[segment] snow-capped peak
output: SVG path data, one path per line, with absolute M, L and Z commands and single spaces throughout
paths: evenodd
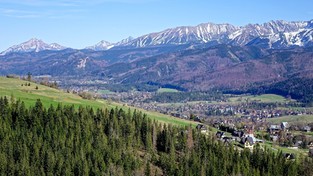
M 137 47 L 142 47 L 158 45 L 177 45 L 189 43 L 206 43 L 215 40 L 220 41 L 224 40 L 225 36 L 226 36 L 238 29 L 234 26 L 229 24 L 222 24 L 204 23 L 196 26 L 183 26 L 174 28 L 170 28 L 160 32 L 152 33 L 136 38 L 125 44 L 122 45 L 126 46 Z
M 111 43 L 107 41 L 103 40 L 101 41 L 95 45 L 93 46 L 86 47 L 86 49 L 89 49 L 97 51 L 106 50 L 110 49 L 110 48 L 114 47 L 114 44 Z
M 39 39 L 33 38 L 29 40 L 18 45 L 15 45 L 2 52 L 1 51 L 1 55 L 5 55 L 11 53 L 15 53 L 32 52 L 39 52 L 45 50 L 62 50 L 67 48 L 56 43 L 48 44 Z
M 107 41 L 103 40 L 96 44 L 97 45 L 87 47 L 84 49 L 90 49 L 96 51 L 102 51 L 111 49 L 113 47 L 118 46 L 122 46 L 127 44 L 131 42 L 134 38 L 130 36 L 129 37 L 122 40 L 116 43 L 111 43 Z
M 131 36 L 129 36 L 129 37 L 122 40 L 116 43 L 115 45 L 118 46 L 126 44 L 135 39 Z
M 309 21 L 308 22 L 306 28 L 313 28 L 313 19 Z

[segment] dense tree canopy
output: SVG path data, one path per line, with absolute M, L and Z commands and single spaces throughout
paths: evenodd
M 140 112 L 120 109 L 93 109 L 89 107 L 80 107 L 76 109 L 72 106 L 61 106 L 44 108 L 39 99 L 32 108 L 26 108 L 22 101 L 10 101 L 5 97 L 0 99 L 0 173 L 7 175 L 163 175 L 267 175 L 310 175 L 313 171 L 312 161 L 308 158 L 299 158 L 294 161 L 285 159 L 281 153 L 274 153 L 269 149 L 263 149 L 256 147 L 253 152 L 246 150 L 240 151 L 231 146 L 226 147 L 223 143 L 216 141 L 213 137 L 202 134 L 191 127 L 178 127 L 159 123 L 152 121 Z

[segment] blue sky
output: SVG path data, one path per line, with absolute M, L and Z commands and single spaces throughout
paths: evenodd
M 38 38 L 43 40 L 48 43 L 55 42 L 65 46 L 76 48 L 83 48 L 90 45 L 93 45 L 101 40 L 106 40 L 112 42 L 116 42 L 130 36 L 137 37 L 149 33 L 163 30 L 171 27 L 195 25 L 206 22 L 221 23 L 228 23 L 236 25 L 245 25 L 249 23 L 263 23 L 272 20 L 281 19 L 289 21 L 308 20 L 313 19 L 313 0 L 0 0 L 0 51 L 4 50 L 12 45 L 21 43 L 32 38 Z

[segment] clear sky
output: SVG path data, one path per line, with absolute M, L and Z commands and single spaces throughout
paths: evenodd
M 74 48 L 83 48 L 97 43 L 101 40 L 106 40 L 112 42 L 116 42 L 129 36 L 138 37 L 148 33 L 160 31 L 171 27 L 195 25 L 206 22 L 221 23 L 229 23 L 235 25 L 245 25 L 249 23 L 263 23 L 272 20 L 280 19 L 290 21 L 303 21 L 313 19 L 313 0 L 0 0 L 0 52 L 15 44 L 19 44 L 32 38 L 38 38 L 48 43 L 58 43 L 62 45 Z

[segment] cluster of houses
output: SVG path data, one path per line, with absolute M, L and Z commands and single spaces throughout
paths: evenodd
M 219 130 L 215 135 L 217 139 L 221 141 L 227 145 L 235 142 L 244 148 L 252 149 L 257 143 L 272 142 L 282 147 L 286 147 L 291 148 L 297 150 L 300 148 L 309 149 L 308 156 L 313 157 L 313 136 L 306 133 L 312 130 L 310 125 L 305 125 L 301 127 L 297 128 L 287 122 L 283 122 L 279 124 L 263 123 L 256 128 L 258 123 L 250 120 L 244 119 L 244 121 L 238 120 L 243 118 L 231 118 L 227 119 L 223 119 L 212 119 L 209 124 L 213 127 Z M 294 154 L 290 153 L 284 153 L 285 157 L 290 159 L 294 159 Z M 203 125 L 198 125 L 197 128 L 203 132 L 206 132 L 207 128 Z M 298 129 L 301 131 L 294 131 L 294 129 Z M 255 128 L 258 133 L 254 133 Z
M 234 131 L 232 132 L 232 136 L 225 136 L 225 133 L 221 131 L 218 131 L 216 134 L 217 139 L 218 139 L 227 144 L 230 143 L 234 142 L 238 142 L 242 147 L 247 148 L 252 150 L 255 144 L 256 145 L 258 143 L 262 143 L 265 141 L 260 139 L 259 139 L 255 137 L 253 133 L 249 132 L 250 133 L 245 133 L 242 131 Z
M 265 141 L 255 137 L 252 131 L 250 131 L 246 133 L 244 131 L 238 130 L 233 130 L 231 134 L 232 134 L 231 136 L 227 136 L 224 131 L 217 131 L 215 135 L 216 139 L 220 140 L 221 141 L 226 145 L 229 145 L 235 142 L 239 143 L 240 144 L 245 148 L 253 149 L 254 145 L 258 143 L 262 143 Z M 201 131 L 203 133 L 207 133 L 207 129 L 208 130 L 206 126 L 202 124 L 198 124 L 196 127 L 196 129 Z

